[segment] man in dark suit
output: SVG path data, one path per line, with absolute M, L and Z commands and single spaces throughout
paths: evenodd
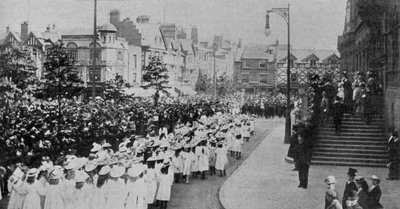
M 308 184 L 308 174 L 311 158 L 311 153 L 308 147 L 304 144 L 304 140 L 302 135 L 298 135 L 298 144 L 295 145 L 294 152 L 294 157 L 297 169 L 298 169 L 300 183 L 298 187 L 307 188 Z
M 369 191 L 368 196 L 368 201 L 367 201 L 369 209 L 382 209 L 383 207 L 379 202 L 382 194 L 379 186 L 380 180 L 378 176 L 374 175 L 371 176 L 372 184 L 372 185 Z
M 350 167 L 347 173 L 348 177 L 348 180 L 345 185 L 345 189 L 343 194 L 342 203 L 343 209 L 347 209 L 346 201 L 349 200 L 349 197 L 351 193 L 351 191 L 358 191 L 358 189 L 354 180 L 356 175 L 357 171 L 358 170 L 351 168 Z
M 388 141 L 388 145 L 389 163 L 388 165 L 389 169 L 389 175 L 387 179 L 388 180 L 398 180 L 399 178 L 399 153 L 400 142 L 398 132 L 394 131 L 393 131 L 391 136 Z
M 340 101 L 340 97 L 336 96 L 332 106 L 332 109 L 333 121 L 335 128 L 335 133 L 339 133 L 340 131 L 342 119 L 343 118 L 344 108 L 343 104 Z

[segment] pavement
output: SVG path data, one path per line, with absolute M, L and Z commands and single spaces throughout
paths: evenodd
M 260 118 L 255 120 L 255 134 L 251 137 L 249 142 L 244 142 L 242 149 L 242 158 L 238 160 L 236 158 L 228 156 L 229 162 L 226 171 L 227 176 L 223 177 L 219 177 L 219 173 L 217 170 L 217 176 L 213 175 L 213 176 L 206 175 L 206 179 L 194 178 L 189 179 L 190 184 L 178 183 L 173 184 L 171 194 L 171 199 L 168 204 L 168 209 L 222 209 L 218 195 L 219 190 L 223 184 L 229 177 L 245 160 L 258 146 L 273 129 L 278 126 L 284 124 L 284 119 L 280 118 L 268 119 Z
M 346 173 L 349 167 L 335 166 L 316 166 L 311 165 L 309 173 L 309 184 L 307 189 L 298 188 L 298 173 L 292 170 L 294 165 L 285 162 L 285 158 L 289 145 L 283 144 L 284 132 L 284 124 L 271 131 L 271 132 L 259 145 L 239 168 L 225 182 L 220 189 L 219 198 L 224 209 L 266 209 L 270 208 L 289 209 L 309 209 L 324 208 L 324 198 L 326 187 L 324 183 L 324 178 L 329 175 L 334 175 L 337 181 L 336 188 L 341 198 L 347 178 Z M 358 170 L 358 175 L 369 177 L 373 174 L 378 175 L 382 180 L 380 185 L 382 192 L 381 204 L 387 209 L 400 209 L 400 181 L 387 181 L 386 179 L 388 172 L 388 168 L 353 167 Z

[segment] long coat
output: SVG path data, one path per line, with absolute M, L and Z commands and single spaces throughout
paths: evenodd
M 379 186 L 380 185 L 376 186 L 368 193 L 368 203 L 369 209 L 382 209 L 383 207 L 379 202 L 382 194 Z
M 350 181 L 352 182 L 346 182 L 345 187 L 344 194 L 343 192 L 342 204 L 344 209 L 348 208 L 346 206 L 346 202 L 348 199 L 349 195 L 352 190 L 356 191 L 358 190 L 356 185 L 354 181 Z

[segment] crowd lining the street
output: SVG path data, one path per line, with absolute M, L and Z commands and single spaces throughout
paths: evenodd
M 2 195 L 9 192 L 9 209 L 103 208 L 107 209 L 144 208 L 166 208 L 171 195 L 171 184 L 181 182 L 190 183 L 190 178 L 199 178 L 206 179 L 207 175 L 226 176 L 225 168 L 228 162 L 228 154 L 240 160 L 242 146 L 254 132 L 254 115 L 244 112 L 240 105 L 244 101 L 239 97 L 231 97 L 219 100 L 198 97 L 196 98 L 163 98 L 157 107 L 152 106 L 150 99 L 141 99 L 120 104 L 99 99 L 94 103 L 84 104 L 67 100 L 61 108 L 63 114 L 59 114 L 57 105 L 45 104 L 33 104 L 20 107 L 19 111 L 7 118 L 10 122 L 6 130 L 7 146 L 15 148 L 16 153 L 7 153 L 10 160 L 6 166 L 0 166 Z

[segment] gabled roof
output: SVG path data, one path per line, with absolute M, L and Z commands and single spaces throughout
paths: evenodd
M 307 56 L 307 57 L 302 60 L 302 62 L 308 62 L 309 60 L 313 60 L 317 61 L 321 58 L 318 57 L 313 53 Z
M 163 47 L 164 49 L 168 48 L 165 38 L 159 24 L 153 24 L 149 23 L 147 24 L 137 24 L 137 27 L 139 31 L 142 36 L 142 46 L 150 46 L 154 45 L 154 38 L 158 35 L 156 34 L 160 34 L 163 41 Z
M 235 56 L 234 61 L 236 62 L 240 62 L 243 54 L 244 52 L 244 48 L 238 48 L 238 49 Z
M 290 55 L 290 60 L 296 61 L 297 60 L 297 56 L 296 58 L 291 52 Z M 285 58 L 280 59 L 280 61 L 284 61 L 287 60 L 287 56 L 283 57 Z
M 11 31 L 7 32 L 3 40 L 3 41 L 7 41 L 7 40 L 11 38 L 9 37 L 13 37 L 16 41 L 20 43 L 21 42 L 20 35 L 16 32 Z
M 42 46 L 46 45 L 46 44 L 43 39 L 37 37 L 34 32 L 30 32 L 27 37 L 23 42 L 24 45 L 31 45 Z M 35 41 L 35 43 L 29 43 L 29 41 L 32 37 Z
M 318 60 L 325 60 L 325 59 L 333 54 L 336 54 L 334 55 L 339 56 L 339 53 L 335 50 L 315 49 L 291 49 L 291 54 L 295 57 L 296 57 L 298 61 L 303 62 L 305 62 L 302 60 L 307 60 L 307 58 L 314 55 L 320 59 Z M 282 61 L 286 60 L 287 54 L 287 47 L 283 48 L 284 47 L 278 47 L 277 56 L 277 60 Z
M 193 40 L 189 39 L 178 39 L 178 40 L 181 44 L 182 50 L 187 53 L 190 54 L 194 54 L 193 44 Z
M 340 59 L 338 55 L 334 53 L 333 54 L 329 56 L 323 60 L 321 61 L 324 63 L 328 63 L 329 61 L 334 59 L 335 60 L 339 60 Z
M 270 54 L 269 51 L 270 46 L 268 45 L 260 45 L 256 44 L 258 45 L 249 45 L 244 48 L 244 52 L 242 56 L 242 59 L 267 59 L 272 61 L 274 58 L 274 53 Z

